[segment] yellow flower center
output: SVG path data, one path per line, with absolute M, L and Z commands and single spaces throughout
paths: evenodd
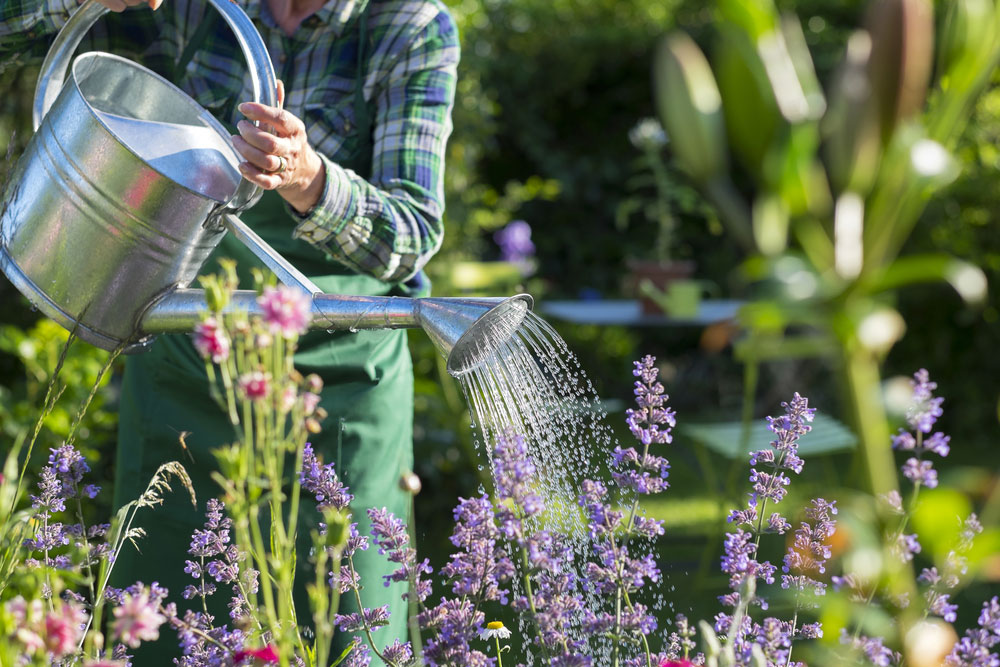
M 500 621 L 494 621 L 487 623 L 487 629 L 492 630 L 496 630 L 504 628 L 504 624 Z

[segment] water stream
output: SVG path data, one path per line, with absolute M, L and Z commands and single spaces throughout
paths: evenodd
M 555 330 L 541 318 L 528 311 L 521 326 L 513 335 L 503 332 L 489 340 L 482 341 L 482 348 L 494 350 L 486 361 L 458 377 L 471 412 L 478 443 L 490 457 L 499 438 L 512 431 L 524 437 L 530 459 L 537 471 L 538 494 L 544 499 L 546 510 L 537 523 L 538 528 L 566 535 L 573 550 L 577 579 L 577 592 L 582 595 L 588 608 L 595 612 L 613 607 L 613 598 L 588 591 L 582 584 L 585 562 L 594 558 L 585 515 L 577 503 L 583 479 L 606 479 L 608 462 L 617 442 L 597 392 L 575 356 Z M 580 627 L 582 614 L 575 621 L 575 634 L 586 642 L 595 665 L 607 664 L 612 645 L 608 640 L 588 635 Z M 527 643 L 533 631 L 522 621 L 520 631 L 523 643 Z M 633 556 L 640 557 L 652 550 L 652 545 L 634 544 L 637 549 Z

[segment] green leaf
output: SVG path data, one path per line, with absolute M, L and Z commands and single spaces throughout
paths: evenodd
M 653 72 L 655 99 L 659 116 L 665 130 L 678 165 L 698 182 L 706 182 L 725 172 L 728 168 L 727 148 L 722 112 L 722 101 L 713 73 L 703 53 L 690 37 L 680 32 L 669 35 L 660 42 L 655 56 Z
M 983 302 L 987 294 L 987 278 L 980 268 L 968 262 L 944 254 L 919 254 L 900 258 L 864 283 L 864 288 L 873 293 L 887 291 L 910 285 L 921 283 L 946 282 L 953 287 L 962 299 L 969 303 L 975 304 Z
M 718 77 L 728 139 L 737 157 L 750 174 L 761 179 L 764 159 L 783 124 L 775 96 L 759 54 L 751 37 L 735 25 L 724 22 L 718 29 L 718 35 L 713 54 L 713 64 Z

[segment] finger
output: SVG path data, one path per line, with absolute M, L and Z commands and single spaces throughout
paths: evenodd
M 282 80 L 278 79 L 276 83 L 277 83 L 277 105 L 280 109 L 284 107 L 285 97 L 285 90 L 284 85 Z
M 272 190 L 278 188 L 282 183 L 280 176 L 264 172 L 256 166 L 248 162 L 243 162 L 239 164 L 239 169 L 244 178 L 262 188 L 268 190 Z
M 154 11 L 160 7 L 163 1 L 164 0 L 148 0 L 149 7 Z
M 266 172 L 273 172 L 278 170 L 281 166 L 281 161 L 277 155 L 266 153 L 248 143 L 239 135 L 234 135 L 232 138 L 233 144 L 237 151 L 251 163 Z
M 290 147 L 287 140 L 256 127 L 247 121 L 240 121 L 237 125 L 240 135 L 247 143 L 267 154 L 276 155 L 285 155 L 291 153 Z
M 280 133 L 287 136 L 300 131 L 303 127 L 300 120 L 289 112 L 283 109 L 246 101 L 237 107 L 248 119 L 271 125 Z

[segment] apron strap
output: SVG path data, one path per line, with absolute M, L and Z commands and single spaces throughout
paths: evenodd
M 367 48 L 368 44 L 368 14 L 373 0 L 369 0 L 362 11 L 359 21 L 359 39 L 354 102 L 354 111 L 358 140 L 355 161 L 356 172 L 366 179 L 371 177 L 373 145 L 371 112 L 364 95 L 364 89 L 368 60 Z
M 219 13 L 214 11 L 209 11 L 203 21 L 202 20 L 175 64 L 173 81 L 178 81 L 183 74 L 194 55 L 202 46 L 210 33 L 214 29 L 219 17 Z

